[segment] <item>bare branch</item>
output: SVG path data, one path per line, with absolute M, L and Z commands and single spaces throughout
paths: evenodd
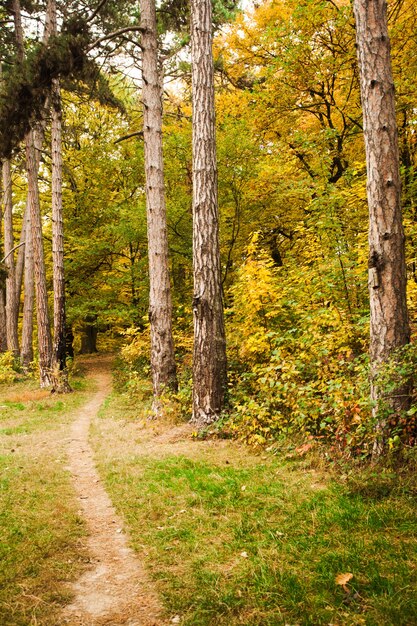
M 143 137 L 143 131 L 137 131 L 121 137 L 114 141 L 114 144 L 116 144 L 131 138 L 137 136 Z
M 125 33 L 130 32 L 143 32 L 143 28 L 139 26 L 128 26 L 130 27 L 125 27 L 117 30 L 96 40 L 93 44 L 91 44 L 88 50 L 89 52 L 102 42 L 113 39 Z
M 9 253 L 0 261 L 0 263 L 4 263 L 11 254 L 17 249 L 24 245 L 25 245 L 26 242 L 21 242 L 11 249 Z
M 103 6 L 106 4 L 107 0 L 101 0 L 96 8 L 91 15 L 86 21 L 87 21 L 87 23 L 93 20 L 97 15 Z

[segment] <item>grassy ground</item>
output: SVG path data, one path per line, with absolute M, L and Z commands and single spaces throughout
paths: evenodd
M 321 469 L 304 458 L 283 459 L 271 454 L 255 455 L 247 449 L 226 441 L 198 441 L 181 429 L 170 432 L 167 424 L 142 421 L 143 409 L 140 401 L 113 395 L 92 429 L 100 468 L 114 502 L 127 521 L 134 546 L 147 564 L 163 598 L 168 615 L 181 617 L 180 623 L 195 626 L 244 624 L 248 626 L 298 625 L 417 625 L 417 565 L 416 479 L 382 470 L 338 475 Z
M 85 532 L 65 466 L 64 441 L 67 436 L 72 412 L 86 399 L 85 382 L 76 379 L 73 383 L 76 392 L 67 396 L 51 396 L 48 392 L 39 390 L 35 382 L 24 382 L 0 387 L 0 622 L 1 626 L 56 625 L 59 608 L 67 599 L 65 583 L 77 576 L 83 566 L 83 556 L 77 542 Z

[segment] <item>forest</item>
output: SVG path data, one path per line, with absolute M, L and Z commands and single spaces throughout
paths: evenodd
M 163 0 L 1 0 L 0 5 L 0 159 L 2 164 L 0 262 L 0 376 L 1 556 L 7 561 L 0 596 L 1 624 L 188 624 L 192 625 L 417 624 L 415 506 L 416 484 L 417 398 L 414 387 L 417 298 L 417 5 L 411 0 Z M 113 545 L 97 528 L 105 525 L 98 511 L 107 491 L 115 509 L 106 523 L 133 547 L 121 590 L 100 591 L 101 582 L 89 582 L 86 562 L 106 561 L 87 540 Z M 132 608 L 129 598 L 135 584 L 144 585 L 146 601 Z M 82 466 L 78 438 L 92 465 Z M 34 568 L 15 556 L 27 549 Z M 113 597 L 110 609 L 92 596 Z M 147 566 L 145 578 L 137 572 L 137 558 Z M 61 591 L 79 578 L 80 591 Z M 108 568 L 107 582 L 118 576 Z M 105 486 L 99 494 L 89 483 Z

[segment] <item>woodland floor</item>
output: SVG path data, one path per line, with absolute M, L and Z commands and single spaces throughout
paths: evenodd
M 256 453 L 232 440 L 198 438 L 189 425 L 172 418 L 149 420 L 146 413 L 152 396 L 144 383 L 132 395 L 112 391 L 111 357 L 95 356 L 81 361 L 87 377 L 74 379 L 75 393 L 58 397 L 37 389 L 35 382 L 21 381 L 0 391 L 0 626 L 162 626 L 169 623 L 187 626 L 417 626 L 417 558 L 416 507 L 417 486 L 413 473 L 401 475 L 386 468 L 359 472 L 354 466 L 332 472 L 329 464 L 320 464 L 320 458 L 272 450 Z

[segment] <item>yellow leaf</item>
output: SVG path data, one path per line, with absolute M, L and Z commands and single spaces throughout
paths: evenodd
M 351 573 L 341 573 L 336 576 L 335 581 L 337 585 L 344 586 L 353 578 L 353 574 Z

